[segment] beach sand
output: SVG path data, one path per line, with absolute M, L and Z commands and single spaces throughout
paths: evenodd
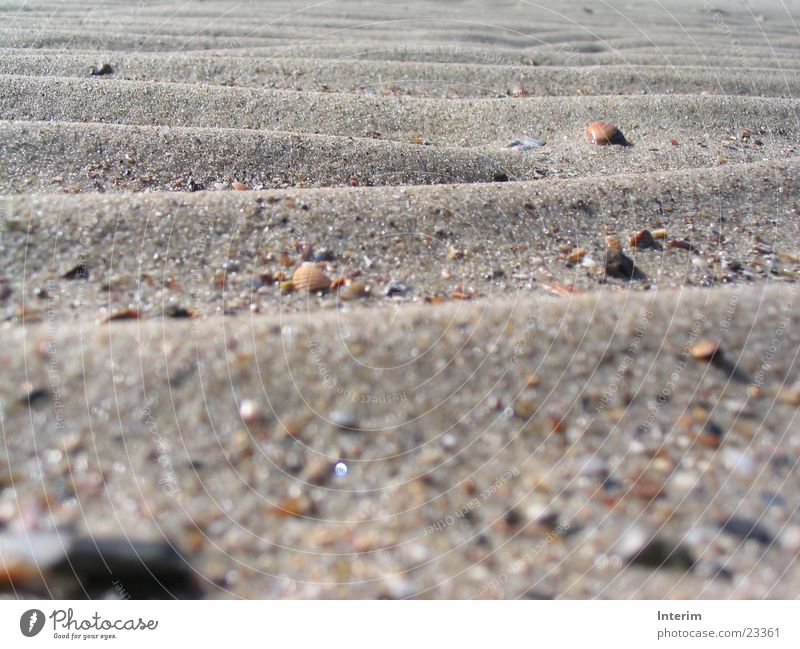
M 797 192 L 800 70 L 795 3 L 647 3 L 409 2 L 399 6 L 337 0 L 307 8 L 300 3 L 99 4 L 94 10 L 42 0 L 0 8 L 0 311 L 1 315 L 0 597 L 118 597 L 127 592 L 166 597 L 268 598 L 797 598 L 799 571 L 800 233 Z M 597 120 L 612 120 L 631 146 L 599 146 L 587 140 L 586 125 Z M 315 263 L 332 288 L 308 293 L 293 276 L 302 263 Z M 86 538 L 115 559 L 87 569 Z M 139 584 L 148 570 L 168 572 L 156 589 Z

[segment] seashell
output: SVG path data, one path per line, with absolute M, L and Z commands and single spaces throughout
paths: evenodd
M 232 186 L 234 190 L 240 191 L 244 191 L 249 189 L 247 184 L 235 180 L 231 182 L 231 186 Z
M 594 144 L 601 145 L 617 145 L 626 146 L 629 144 L 622 132 L 612 123 L 608 121 L 603 120 L 593 122 L 587 125 L 586 131 L 589 138 Z
M 708 339 L 697 342 L 690 348 L 690 355 L 694 358 L 700 360 L 710 360 L 718 354 L 719 350 L 719 344 L 713 340 Z
M 295 289 L 299 291 L 307 291 L 311 292 L 328 289 L 332 282 L 314 262 L 304 262 L 301 266 L 296 269 L 292 277 L 292 282 Z

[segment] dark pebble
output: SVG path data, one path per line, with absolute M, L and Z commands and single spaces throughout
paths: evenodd
M 513 508 L 506 512 L 504 519 L 505 523 L 510 526 L 514 527 L 522 523 L 523 517 L 519 511 Z
M 322 248 L 314 253 L 312 256 L 312 260 L 315 262 L 326 262 L 333 261 L 335 257 L 334 253 L 331 249 L 327 248 Z
M 111 65 L 107 63 L 103 63 L 103 64 L 99 66 L 95 66 L 90 72 L 91 76 L 101 76 L 113 74 L 114 71 Z
M 72 576 L 77 580 L 75 596 L 94 598 L 105 596 L 110 589 L 109 584 L 117 581 L 132 599 L 181 599 L 202 597 L 195 574 L 187 560 L 168 542 L 144 542 L 115 539 L 109 540 L 84 538 L 75 540 L 63 561 L 52 569 L 54 573 Z
M 392 282 L 386 287 L 384 294 L 387 297 L 396 297 L 405 296 L 410 290 L 408 286 L 402 283 L 398 282 Z
M 87 280 L 89 277 L 89 269 L 85 262 L 77 265 L 63 274 L 62 277 L 63 279 L 72 280 Z
M 41 388 L 37 388 L 32 390 L 20 400 L 21 403 L 27 405 L 32 408 L 43 404 L 49 400 L 49 392 Z
M 644 276 L 636 269 L 634 261 L 620 251 L 608 249 L 606 254 L 605 269 L 607 275 L 615 278 L 628 280 L 639 279 Z
M 674 544 L 664 539 L 658 538 L 653 538 L 628 561 L 632 564 L 657 569 L 664 569 L 688 571 L 693 568 L 695 561 L 688 549 L 679 544 Z
M 752 540 L 765 545 L 769 545 L 773 543 L 774 539 L 772 535 L 761 525 L 757 521 L 733 516 L 720 524 L 720 529 L 724 532 L 740 538 L 743 540 Z
M 165 310 L 165 315 L 171 318 L 189 318 L 194 317 L 195 313 L 192 311 L 181 306 L 175 305 L 169 305 Z
M 553 595 L 545 592 L 534 589 L 530 589 L 522 595 L 522 599 L 535 600 L 552 600 L 554 599 Z

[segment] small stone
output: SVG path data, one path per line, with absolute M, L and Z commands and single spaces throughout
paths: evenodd
M 525 152 L 545 146 L 546 142 L 547 141 L 535 138 L 525 138 L 521 140 L 516 140 L 507 145 L 506 148 Z
M 781 389 L 778 395 L 777 400 L 782 403 L 793 406 L 800 406 L 800 388 L 792 387 Z
M 369 296 L 369 287 L 363 282 L 356 280 L 351 280 L 346 282 L 344 287 L 338 293 L 341 300 L 352 300 Z
M 387 297 L 403 297 L 409 293 L 410 289 L 407 285 L 401 282 L 397 281 L 393 281 L 385 288 L 384 295 Z
M 715 357 L 719 352 L 719 345 L 717 341 L 708 339 L 697 342 L 690 348 L 690 355 L 697 360 L 704 360 L 708 361 Z
M 618 250 L 607 250 L 605 264 L 605 270 L 606 274 L 612 277 L 620 279 L 631 280 L 636 279 L 638 275 L 634 261 Z
M 538 386 L 541 380 L 539 376 L 535 373 L 530 373 L 526 378 L 524 383 L 525 387 L 533 387 Z
M 93 67 L 89 74 L 92 76 L 102 76 L 109 75 L 114 73 L 113 67 L 108 63 L 104 63 L 100 65 Z
M 345 430 L 345 431 L 356 432 L 360 430 L 357 420 L 353 414 L 340 410 L 336 410 L 330 413 L 329 418 L 332 423 L 339 428 Z
M 240 403 L 239 412 L 242 419 L 245 423 L 254 423 L 260 420 L 262 413 L 260 406 L 256 401 L 249 399 L 245 399 Z
M 694 251 L 695 249 L 692 244 L 686 241 L 682 240 L 673 239 L 667 244 L 668 248 L 673 249 L 680 249 L 690 251 Z
M 313 502 L 308 497 L 302 496 L 286 498 L 277 505 L 272 508 L 272 511 L 280 517 L 287 517 L 302 518 L 310 516 L 316 512 L 316 508 Z
M 630 241 L 630 245 L 633 247 L 641 250 L 646 249 L 660 249 L 661 247 L 654 236 L 650 231 L 645 229 L 631 236 Z
M 654 569 L 676 570 L 685 572 L 691 570 L 695 563 L 694 557 L 686 547 L 662 537 L 649 535 L 640 529 L 635 528 L 626 532 L 615 550 L 627 563 Z
M 89 269 L 85 263 L 80 263 L 64 273 L 62 276 L 63 279 L 72 280 L 88 280 L 89 276 Z
M 584 248 L 578 247 L 572 250 L 566 259 L 571 263 L 576 263 L 581 261 L 586 255 L 588 251 Z
M 723 465 L 730 471 L 749 476 L 755 475 L 757 468 L 756 463 L 750 455 L 743 451 L 730 447 L 723 449 L 722 455 Z
M 764 545 L 769 545 L 773 543 L 774 538 L 759 522 L 748 519 L 735 516 L 732 516 L 718 526 L 722 531 L 737 537 L 743 540 L 753 540 Z

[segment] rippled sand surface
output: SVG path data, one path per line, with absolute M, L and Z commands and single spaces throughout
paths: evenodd
M 796 598 L 800 593 L 799 487 L 800 213 L 798 209 L 800 55 L 796 3 L 688 2 L 575 3 L 480 2 L 174 3 L 63 3 L 41 0 L 0 6 L 0 398 L 0 591 L 3 597 L 121 596 L 287 598 Z M 615 123 L 631 146 L 598 146 L 587 139 L 586 126 L 600 119 Z M 295 272 L 313 266 L 329 289 L 307 292 Z

